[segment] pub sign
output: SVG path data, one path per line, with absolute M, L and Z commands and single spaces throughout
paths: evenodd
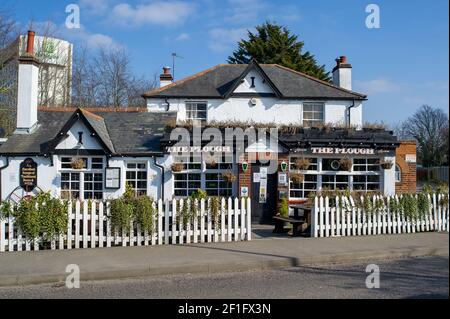
M 20 173 L 19 171 L 20 179 L 20 185 L 25 191 L 30 192 L 37 186 L 37 163 L 31 158 L 26 158 L 20 165 Z

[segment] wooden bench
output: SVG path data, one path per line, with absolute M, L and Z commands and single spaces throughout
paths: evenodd
M 305 222 L 305 220 L 303 219 L 290 218 L 286 217 L 278 216 L 274 216 L 275 222 L 275 228 L 273 232 L 276 233 L 281 233 L 285 232 L 283 226 L 284 222 L 287 222 L 292 224 L 292 236 L 300 236 L 302 232 L 302 226 Z

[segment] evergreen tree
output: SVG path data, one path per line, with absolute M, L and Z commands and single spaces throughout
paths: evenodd
M 238 44 L 238 49 L 228 58 L 228 62 L 232 64 L 246 64 L 254 57 L 259 63 L 266 64 L 278 64 L 309 75 L 322 80 L 327 81 L 331 81 L 330 73 L 326 71 L 324 65 L 319 66 L 313 55 L 307 51 L 302 53 L 304 42 L 298 40 L 297 35 L 292 35 L 288 29 L 274 23 L 266 22 L 256 27 L 256 33 L 248 32 L 248 40 L 241 40 Z

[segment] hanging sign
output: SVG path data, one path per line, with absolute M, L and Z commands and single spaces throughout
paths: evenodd
M 242 161 L 242 169 L 244 173 L 248 170 L 248 163 L 244 161 L 243 163 Z
M 108 189 L 119 189 L 120 187 L 120 168 L 118 167 L 109 167 L 105 168 L 105 188 Z
M 255 183 L 259 183 L 261 179 L 261 177 L 260 173 L 253 173 L 253 182 Z
M 287 164 L 284 160 L 282 163 L 281 161 L 280 167 L 281 165 L 281 170 L 284 172 L 286 172 L 287 168 Z
M 37 163 L 31 158 L 26 158 L 20 165 L 20 186 L 27 192 L 31 192 L 37 185 Z
M 266 203 L 267 196 L 267 192 L 266 187 L 261 187 L 260 185 L 259 199 L 259 203 Z
M 267 171 L 268 173 L 267 167 L 261 167 L 260 170 L 261 179 L 266 179 L 267 177 Z

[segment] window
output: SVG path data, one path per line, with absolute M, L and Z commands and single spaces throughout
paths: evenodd
M 372 191 L 379 190 L 380 188 L 380 176 L 378 175 L 356 175 L 354 176 L 353 177 L 353 190 L 358 191 Z
M 303 103 L 303 125 L 306 127 L 313 127 L 324 123 L 324 103 L 320 103 L 316 102 L 312 103 L 310 102 L 306 102 L 308 103 Z
M 61 198 L 66 199 L 79 199 L 80 197 L 80 173 L 72 173 L 69 172 L 65 173 L 61 173 Z
M 103 174 L 101 173 L 85 173 L 84 176 L 84 199 L 102 199 L 103 197 Z
M 322 175 L 322 189 L 327 188 L 325 189 L 336 190 L 344 190 L 349 187 L 349 176 L 347 175 Z
M 290 197 L 297 198 L 307 198 L 310 192 L 316 191 L 317 189 L 317 175 L 311 175 L 308 174 L 304 176 L 304 181 L 299 183 L 294 183 L 291 179 L 290 182 Z
M 395 166 L 395 181 L 396 183 L 400 183 L 401 181 L 401 172 L 402 174 L 400 166 L 397 163 Z
M 191 120 L 195 120 L 206 121 L 207 117 L 207 103 L 205 102 L 186 102 L 186 119 Z
M 80 168 L 73 167 L 72 162 L 75 157 L 60 157 L 61 167 L 60 166 L 61 173 L 61 197 L 67 199 L 103 199 L 103 179 L 104 157 L 80 157 L 84 165 Z M 80 158 L 78 155 L 76 158 Z
M 355 158 L 354 161 L 353 171 L 379 171 L 380 167 L 378 163 L 379 160 L 375 158 Z
M 126 178 L 126 185 L 130 185 L 135 192 L 135 196 L 147 195 L 147 163 L 127 163 Z
M 184 162 L 184 167 L 182 172 L 173 172 L 174 178 L 174 195 L 178 197 L 184 197 L 189 196 L 198 189 L 204 189 L 209 196 L 219 196 L 228 197 L 233 195 L 233 182 L 228 182 L 223 178 L 222 173 L 227 172 L 233 172 L 233 158 L 225 155 L 214 160 L 206 155 L 204 157 L 191 155 L 186 157 L 176 157 L 174 162 Z

